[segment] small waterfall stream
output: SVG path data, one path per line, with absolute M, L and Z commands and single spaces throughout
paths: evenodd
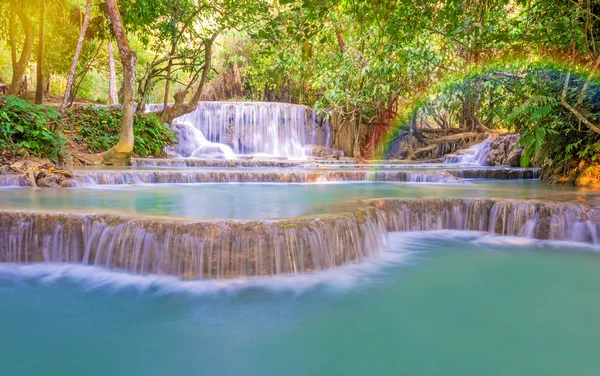
M 458 151 L 456 154 L 452 155 L 446 156 L 444 162 L 446 163 L 455 164 L 477 165 L 481 166 L 485 165 L 486 158 L 490 150 L 491 144 L 489 138 L 483 142 L 472 146 L 467 149 Z
M 227 145 L 219 143 L 208 141 L 202 132 L 189 123 L 183 122 L 174 124 L 179 129 L 178 138 L 178 151 L 181 156 L 188 156 L 194 158 L 207 158 L 205 157 L 215 158 L 234 159 L 235 155 L 232 149 Z

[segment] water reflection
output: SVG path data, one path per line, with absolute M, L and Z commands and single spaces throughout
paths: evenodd
M 163 215 L 176 217 L 250 219 L 292 217 L 311 214 L 322 214 L 353 207 L 352 201 L 377 198 L 412 198 L 421 197 L 434 198 L 487 198 L 536 199 L 583 202 L 593 205 L 600 205 L 600 192 L 561 186 L 550 186 L 538 181 L 471 181 L 465 184 L 364 183 L 290 184 L 198 184 L 164 185 L 103 186 L 92 188 L 54 189 L 35 190 L 26 188 L 0 190 L 0 207 L 13 209 L 92 210 L 107 210 L 133 214 Z

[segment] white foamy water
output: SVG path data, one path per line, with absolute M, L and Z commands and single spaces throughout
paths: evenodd
M 208 141 L 202 132 L 191 124 L 187 122 L 176 123 L 179 130 L 179 136 L 178 151 L 181 156 L 195 158 L 203 158 L 205 157 L 214 158 L 235 159 L 236 157 L 231 147 L 225 144 Z
M 180 129 L 180 153 L 183 157 L 204 156 L 206 151 L 213 149 L 224 152 L 222 145 L 230 148 L 233 155 L 243 155 L 247 154 L 277 156 L 292 159 L 301 159 L 305 158 L 304 146 L 310 144 L 330 146 L 331 132 L 328 124 L 322 128 L 317 125 L 315 115 L 308 112 L 305 106 L 283 103 L 241 102 L 200 102 L 196 110 L 177 118 L 174 123 L 187 125 Z M 163 105 L 147 105 L 147 111 L 155 111 L 161 109 Z M 186 126 L 192 126 L 198 133 L 187 131 Z M 207 145 L 199 150 L 203 145 Z
M 486 158 L 490 150 L 490 140 L 488 139 L 483 142 L 472 146 L 467 149 L 459 151 L 456 155 L 446 156 L 444 162 L 450 164 L 458 164 L 473 165 L 484 166 L 485 164 Z

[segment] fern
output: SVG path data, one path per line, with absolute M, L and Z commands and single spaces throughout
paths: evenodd
M 537 95 L 531 97 L 525 101 L 522 105 L 517 107 L 508 115 L 507 119 L 509 122 L 513 122 L 524 117 L 529 123 L 534 123 L 548 117 L 556 108 L 559 104 L 558 100 L 554 97 L 541 95 Z

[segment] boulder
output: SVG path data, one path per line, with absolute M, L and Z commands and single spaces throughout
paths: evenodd
M 35 187 L 63 187 L 68 185 L 73 177 L 72 171 L 57 168 L 53 163 L 46 159 L 32 158 L 31 159 L 23 160 L 17 162 L 5 168 L 4 170 L 22 175 L 26 180 L 28 185 Z
M 507 157 L 507 165 L 511 167 L 520 167 L 521 163 L 521 159 L 523 151 L 523 148 L 517 148 L 515 149 L 513 145 L 513 150 L 510 151 Z
M 486 158 L 485 164 L 491 166 L 502 166 L 519 167 L 520 165 L 523 149 L 517 147 L 520 136 L 519 134 L 507 134 L 505 135 L 501 135 L 494 138 L 490 141 L 490 150 Z
M 587 164 L 583 163 L 585 164 L 579 166 L 575 180 L 575 185 L 579 187 L 600 188 L 600 164 Z
M 564 164 L 562 164 L 556 167 L 553 167 L 547 164 L 542 167 L 542 179 L 547 181 L 551 184 L 555 184 L 574 185 L 579 187 L 594 188 L 600 188 L 600 163 L 592 163 L 585 161 L 578 161 L 574 160 Z
M 310 156 L 319 158 L 334 159 L 338 159 L 344 156 L 343 152 L 335 149 L 323 146 L 317 145 L 307 145 L 303 147 L 307 156 Z

